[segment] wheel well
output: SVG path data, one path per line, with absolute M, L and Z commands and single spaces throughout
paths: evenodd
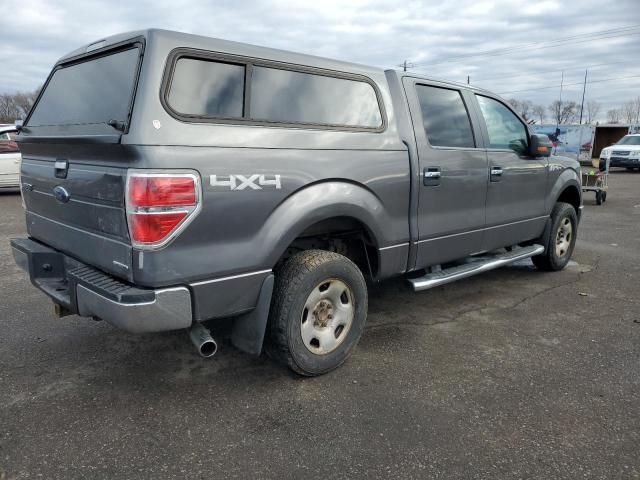
M 574 186 L 569 186 L 561 193 L 557 200 L 559 202 L 565 202 L 571 204 L 574 208 L 577 214 L 581 211 L 579 210 L 580 204 L 580 193 L 578 189 Z
M 278 261 L 275 268 L 291 256 L 300 251 L 314 249 L 333 251 L 343 255 L 351 260 L 358 266 L 365 276 L 375 277 L 378 269 L 378 252 L 376 242 L 367 227 L 357 219 L 351 217 L 341 216 L 323 220 L 308 227 L 292 241 Z

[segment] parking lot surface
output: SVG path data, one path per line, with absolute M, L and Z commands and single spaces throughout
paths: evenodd
M 25 234 L 23 214 L 18 194 L 0 194 L 0 262 L 3 273 L 0 294 L 0 480 L 32 478 L 490 478 L 640 478 L 640 174 L 623 171 L 612 173 L 607 204 L 597 207 L 592 194 L 588 194 L 573 263 L 562 273 L 540 273 L 527 262 L 416 295 L 400 278 L 371 288 L 368 327 L 353 356 L 343 367 L 321 378 L 300 378 L 264 358 L 254 359 L 233 349 L 225 335 L 228 328 L 221 321 L 210 326 L 221 340 L 218 355 L 209 361 L 199 358 L 184 332 L 137 336 L 118 331 L 107 324 L 76 317 L 54 319 L 51 301 L 29 284 L 25 274 L 14 265 L 8 244 L 9 237 Z

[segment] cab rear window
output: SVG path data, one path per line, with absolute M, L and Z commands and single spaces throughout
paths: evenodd
M 104 124 L 112 120 L 127 123 L 140 59 L 140 48 L 133 47 L 56 68 L 53 72 L 43 92 L 26 123 L 29 127 Z

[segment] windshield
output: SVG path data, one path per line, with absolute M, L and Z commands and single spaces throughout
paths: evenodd
M 42 95 L 28 120 L 27 125 L 31 127 L 65 125 L 79 125 L 100 124 L 115 120 L 121 122 L 127 122 L 136 77 L 140 51 L 136 46 L 128 49 L 64 67 L 55 70 Z
M 640 145 L 640 136 L 625 136 L 616 144 L 618 145 Z

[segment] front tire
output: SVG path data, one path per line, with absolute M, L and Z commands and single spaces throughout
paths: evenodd
M 287 260 L 276 272 L 276 280 L 269 318 L 268 330 L 269 336 L 267 351 L 275 360 L 290 367 L 296 373 L 307 376 L 321 375 L 338 367 L 349 357 L 361 336 L 366 321 L 368 298 L 365 280 L 359 268 L 349 259 L 334 252 L 319 250 L 307 250 L 296 254 Z
M 543 254 L 532 257 L 532 261 L 537 268 L 544 271 L 558 271 L 564 269 L 571 257 L 575 246 L 578 221 L 576 212 L 573 206 L 567 203 L 562 202 L 558 202 L 553 209 L 551 216 L 551 231 Z

